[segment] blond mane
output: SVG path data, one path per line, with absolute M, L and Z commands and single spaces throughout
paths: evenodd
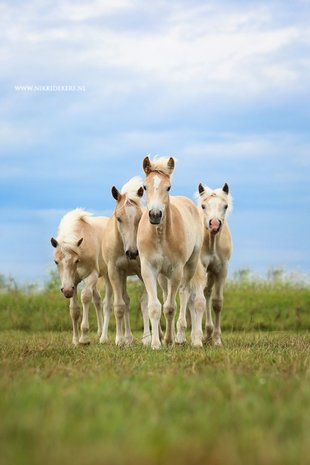
M 161 157 L 155 156 L 155 157 L 152 161 L 150 158 L 151 170 L 152 171 L 156 171 L 161 173 L 167 176 L 171 177 L 171 169 L 167 166 L 169 161 L 170 157 Z M 176 162 L 176 160 L 173 156 L 174 162 Z
M 223 201 L 227 202 L 228 206 L 226 214 L 227 215 L 232 212 L 233 206 L 233 200 L 231 194 L 227 194 L 221 189 L 223 188 L 212 189 L 207 186 L 202 186 L 204 187 L 204 191 L 202 195 L 198 192 L 197 191 L 194 195 L 197 201 L 197 205 L 200 207 L 202 203 L 206 201 L 209 197 L 214 196 L 221 198 Z
M 133 202 L 142 207 L 142 204 L 141 197 L 139 197 L 137 193 L 140 188 L 143 188 L 143 180 L 138 176 L 136 176 L 132 178 L 122 187 L 121 192 L 121 194 L 126 196 L 126 198 L 129 202 Z
M 64 251 L 69 250 L 78 253 L 79 249 L 76 245 L 77 241 L 81 238 L 81 228 L 83 223 L 88 223 L 88 219 L 93 216 L 91 213 L 79 208 L 66 213 L 63 217 L 59 225 L 57 239 L 61 246 Z

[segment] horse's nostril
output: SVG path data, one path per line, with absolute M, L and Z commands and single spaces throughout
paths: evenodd
M 64 289 L 62 286 L 61 291 L 63 294 Z

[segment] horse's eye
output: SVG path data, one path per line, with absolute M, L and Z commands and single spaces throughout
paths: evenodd
M 122 221 L 120 217 L 117 217 L 117 220 L 120 224 Z
M 58 261 L 54 260 L 56 261 L 54 261 L 56 265 L 58 265 Z
M 146 192 L 147 188 L 145 185 L 144 186 L 143 184 L 143 188 Z
M 76 264 L 80 262 L 80 259 L 77 259 L 75 262 Z
M 201 207 L 203 210 L 206 209 L 206 205 L 202 204 Z
M 225 205 L 224 208 L 226 211 L 228 207 L 228 205 Z
M 168 187 L 167 188 L 168 193 L 169 192 L 171 188 L 171 186 L 170 186 Z

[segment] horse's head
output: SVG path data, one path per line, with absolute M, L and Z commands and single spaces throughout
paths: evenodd
M 148 211 L 150 224 L 159 225 L 163 220 L 166 209 L 169 203 L 169 193 L 171 186 L 171 176 L 173 172 L 175 164 L 174 158 L 159 158 L 151 161 L 148 156 L 143 159 L 143 169 L 146 175 L 143 188 L 146 192 L 146 203 Z
M 141 178 L 133 178 L 123 187 L 120 193 L 114 185 L 112 188 L 112 195 L 116 201 L 116 206 L 114 214 L 117 222 L 117 227 L 122 239 L 125 255 L 131 260 L 138 258 L 137 239 L 137 232 L 142 213 L 141 197 L 143 196 L 143 188 Z
M 51 245 L 55 248 L 54 255 L 54 260 L 58 270 L 60 276 L 61 282 L 61 291 L 66 298 L 70 298 L 73 296 L 76 284 L 77 284 L 77 268 L 80 261 L 80 246 L 83 242 L 83 238 L 73 244 L 65 242 L 59 242 L 55 239 L 51 237 Z
M 199 198 L 199 202 L 201 207 L 203 211 L 204 222 L 205 226 L 209 231 L 212 235 L 219 233 L 225 221 L 227 213 L 231 208 L 232 204 L 232 200 L 229 191 L 229 187 L 226 182 L 223 187 L 215 190 L 213 190 L 205 186 L 200 183 L 198 187 Z

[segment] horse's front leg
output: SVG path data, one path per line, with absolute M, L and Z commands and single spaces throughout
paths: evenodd
M 116 322 L 116 336 L 115 341 L 116 345 L 120 346 L 124 345 L 125 342 L 123 334 L 123 323 L 124 317 L 126 310 L 126 304 L 123 297 L 124 281 L 126 281 L 126 275 L 115 268 L 115 265 L 111 263 L 108 271 L 111 284 L 113 290 L 114 302 L 114 310 Z
M 215 284 L 214 295 L 212 300 L 212 304 L 215 315 L 215 322 L 213 338 L 214 345 L 218 346 L 222 346 L 221 333 L 220 320 L 223 303 L 223 292 L 226 278 L 227 274 L 227 268 L 225 267 L 217 277 L 216 275 Z
M 104 343 L 108 341 L 108 330 L 110 318 L 111 313 L 113 305 L 113 293 L 112 288 L 110 282 L 108 278 L 106 278 L 105 285 L 105 296 L 103 304 L 103 314 L 104 312 L 103 329 L 102 334 L 100 338 L 100 343 Z
M 168 290 L 167 297 L 164 303 L 164 311 L 166 322 L 166 330 L 164 340 L 165 345 L 171 345 L 174 343 L 175 335 L 175 324 L 174 322 L 176 306 L 176 296 L 181 282 L 183 271 L 181 267 L 176 269 L 171 277 L 168 281 Z
M 85 286 L 81 294 L 81 299 L 83 307 L 83 315 L 81 325 L 81 335 L 79 339 L 79 343 L 83 345 L 90 344 L 89 329 L 89 310 L 90 304 L 92 300 L 94 291 L 98 278 L 98 273 L 94 271 L 94 272 L 89 275 L 85 280 Z
M 70 307 L 70 314 L 72 322 L 73 330 L 73 337 L 72 342 L 76 347 L 79 343 L 79 329 L 80 311 L 80 307 L 77 296 L 77 286 L 75 286 L 73 297 L 70 300 L 69 309 Z
M 150 323 L 148 311 L 148 298 L 146 290 L 144 284 L 143 285 L 143 293 L 141 297 L 141 309 L 143 320 L 143 334 L 142 341 L 143 345 L 148 346 L 151 344 L 151 340 Z
M 143 258 L 141 261 L 141 273 L 146 290 L 147 294 L 148 306 L 148 311 L 151 322 L 152 331 L 151 344 L 152 349 L 159 349 L 161 346 L 159 335 L 159 325 L 161 313 L 161 305 L 157 295 L 157 281 L 158 271 L 151 265 L 152 264 Z
M 97 323 L 97 335 L 100 337 L 102 333 L 103 329 L 103 320 L 101 304 L 101 297 L 99 292 L 96 286 L 95 286 L 93 290 L 93 303 L 95 307 L 96 311 Z
M 215 278 L 214 274 L 210 271 L 209 270 L 207 277 L 207 284 L 204 293 L 206 301 L 206 343 L 212 343 L 212 339 L 214 328 L 212 317 L 211 307 L 210 302 L 211 298 L 212 290 L 214 283 Z
M 125 302 L 126 307 L 124 316 L 125 334 L 124 339 L 126 344 L 128 345 L 132 344 L 133 340 L 133 336 L 131 331 L 130 320 L 130 299 L 127 290 L 127 280 L 126 277 L 123 283 L 123 298 Z
M 178 345 L 186 342 L 186 330 L 187 326 L 186 315 L 187 306 L 189 299 L 190 293 L 189 286 L 184 283 L 182 283 L 180 287 L 179 293 L 180 299 L 180 308 L 179 315 L 177 323 L 177 333 L 175 341 Z M 195 316 L 195 312 L 191 315 L 192 317 L 192 327 L 194 323 L 193 319 Z

